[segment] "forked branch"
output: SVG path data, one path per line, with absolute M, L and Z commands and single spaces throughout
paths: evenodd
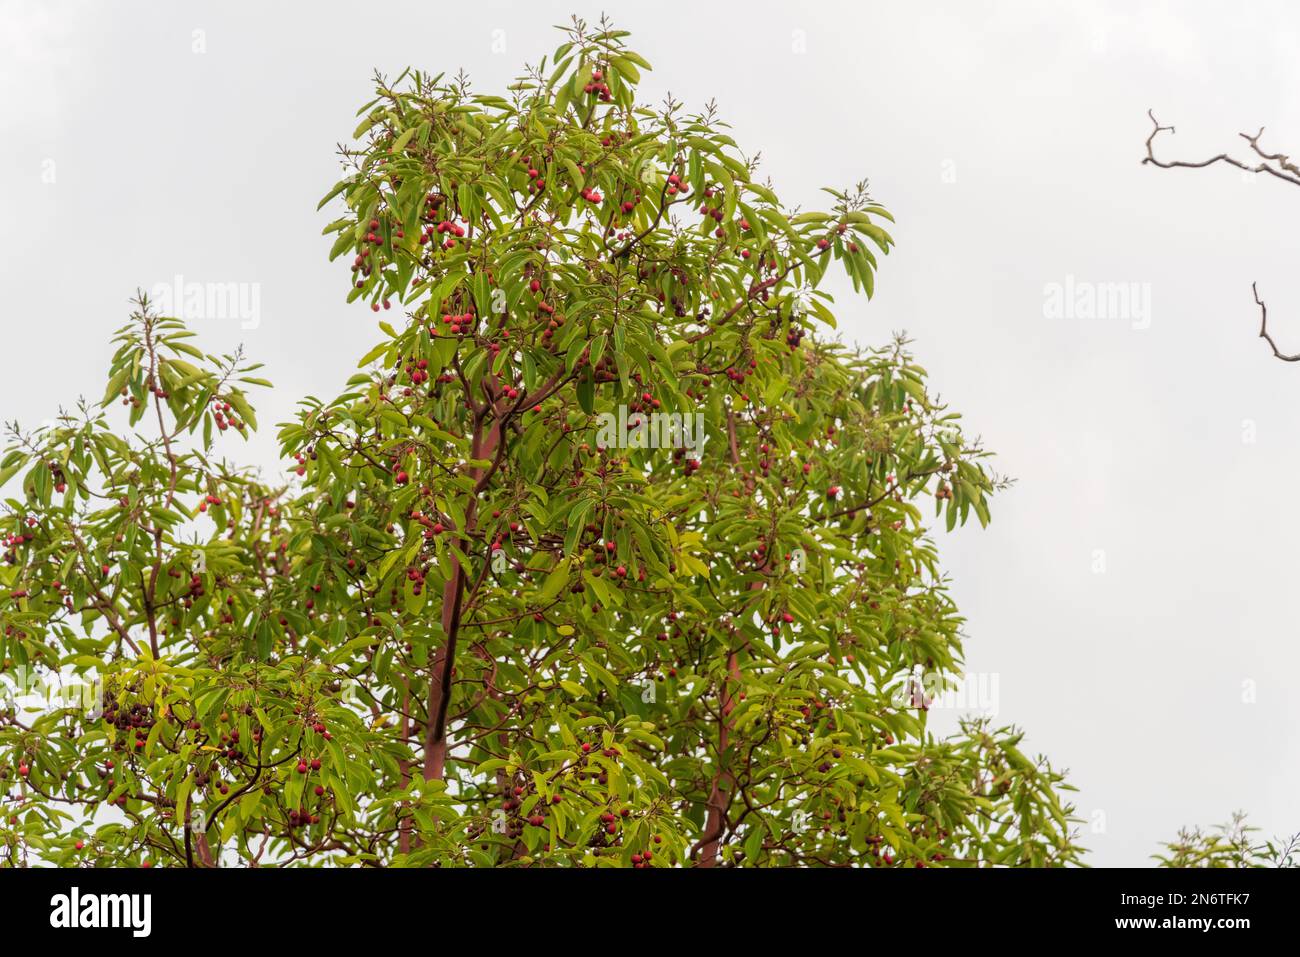
M 1176 132 L 1174 126 L 1162 126 L 1155 117 L 1152 110 L 1148 110 L 1148 115 L 1153 124 L 1153 129 L 1146 141 L 1147 156 L 1142 160 L 1143 164 L 1151 164 L 1161 168 L 1203 168 L 1222 162 L 1247 172 L 1265 173 L 1300 187 L 1300 168 L 1295 165 L 1287 154 L 1265 152 L 1258 143 L 1264 132 L 1263 126 L 1256 134 L 1239 133 L 1261 161 L 1252 163 L 1238 159 L 1225 152 L 1201 161 L 1161 160 L 1154 155 L 1153 143 L 1158 134 L 1167 131 L 1172 134 Z

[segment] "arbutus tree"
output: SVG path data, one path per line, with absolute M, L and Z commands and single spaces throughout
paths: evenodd
M 16 428 L 0 476 L 12 489 L 3 519 L 3 677 L 12 688 L 59 673 L 103 683 L 91 701 L 0 711 L 0 843 L 7 862 L 456 866 L 1066 865 L 1079 858 L 1062 775 L 1019 750 L 1020 732 L 977 718 L 946 739 L 926 731 L 929 706 L 961 677 L 961 619 L 947 591 L 927 522 L 985 521 L 998 482 L 899 338 L 872 350 L 840 345 L 824 277 L 839 268 L 870 298 L 890 216 L 861 186 L 833 192 L 827 211 L 792 211 L 762 182 L 715 115 L 637 105 L 634 88 L 647 64 L 609 24 L 574 23 L 561 47 L 500 97 L 473 93 L 466 80 L 411 72 L 377 85 L 326 205 L 341 204 L 332 257 L 351 256 L 350 298 L 395 317 L 334 401 L 309 400 L 280 433 L 289 479 L 269 484 L 216 456 L 257 422 L 245 388 L 268 385 L 241 356 L 209 356 L 143 296 L 119 338 L 104 399 L 31 434 Z M 110 420 L 120 401 L 131 429 Z

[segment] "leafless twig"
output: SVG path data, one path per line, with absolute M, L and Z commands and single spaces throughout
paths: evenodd
M 1272 337 L 1267 331 L 1267 308 L 1265 302 L 1259 298 L 1255 283 L 1251 283 L 1255 301 L 1261 309 L 1261 324 L 1259 336 L 1265 339 L 1272 349 L 1275 356 L 1282 361 L 1291 362 L 1300 361 L 1300 354 L 1287 355 L 1280 352 Z
M 1265 173 L 1300 187 L 1300 168 L 1295 165 L 1285 153 L 1265 153 L 1258 144 L 1264 132 L 1263 126 L 1256 134 L 1240 133 L 1262 161 L 1253 165 L 1223 152 L 1200 162 L 1175 160 L 1163 161 L 1154 156 L 1153 143 L 1158 134 L 1167 131 L 1175 134 L 1175 126 L 1161 126 L 1151 110 L 1147 110 L 1154 128 L 1146 141 L 1147 156 L 1142 160 L 1142 164 L 1151 164 L 1165 169 L 1178 168 L 1205 168 L 1221 161 L 1245 171 L 1256 173 Z
M 1153 124 L 1153 129 L 1145 142 L 1147 154 L 1142 160 L 1142 164 L 1151 164 L 1163 169 L 1184 168 L 1203 168 L 1219 163 L 1225 163 L 1247 172 L 1268 174 L 1287 183 L 1300 186 L 1300 167 L 1293 163 L 1287 154 L 1265 152 L 1258 143 L 1264 132 L 1263 126 L 1256 134 L 1240 133 L 1261 161 L 1254 164 L 1240 160 L 1224 152 L 1202 161 L 1160 160 L 1155 156 L 1153 145 L 1155 139 L 1162 132 L 1176 133 L 1174 126 L 1162 126 L 1154 115 L 1153 110 L 1148 109 L 1148 115 Z M 1252 282 L 1252 292 L 1256 303 L 1261 309 L 1261 324 L 1259 336 L 1268 342 L 1276 358 L 1288 362 L 1300 361 L 1300 354 L 1288 355 L 1282 353 L 1267 330 L 1267 308 L 1265 303 L 1258 295 L 1256 284 Z

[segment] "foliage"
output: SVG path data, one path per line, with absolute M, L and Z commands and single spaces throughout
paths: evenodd
M 637 105 L 634 89 L 647 64 L 610 25 L 574 24 L 560 48 L 500 97 L 474 93 L 466 80 L 411 72 L 378 83 L 326 205 L 343 203 L 331 256 L 352 256 L 350 298 L 399 315 L 335 400 L 309 399 L 279 433 L 289 474 L 270 485 L 213 457 L 220 447 L 258 424 L 244 388 L 266 384 L 240 356 L 207 356 L 143 298 L 119 338 L 104 402 L 29 435 L 16 429 L 0 480 L 20 482 L 6 506 L 2 656 L 8 676 L 101 675 L 104 713 L 71 703 L 0 715 L 2 845 L 10 862 L 458 865 L 1064 865 L 1078 860 L 1061 774 L 1019 751 L 1020 732 L 973 720 L 950 740 L 926 732 L 931 697 L 961 676 L 961 620 L 947 592 L 926 521 L 986 523 L 995 480 L 980 449 L 932 394 L 902 338 L 868 351 L 837 343 L 825 276 L 838 268 L 869 298 L 891 218 L 862 185 L 833 191 L 826 212 L 784 206 L 712 114 Z M 116 401 L 126 404 L 130 430 L 109 421 Z
M 1300 866 L 1300 834 L 1288 839 L 1260 842 L 1256 836 L 1258 828 L 1248 825 L 1244 813 L 1236 812 L 1227 824 L 1217 826 L 1207 831 L 1200 828 L 1181 829 L 1175 841 L 1163 843 L 1164 853 L 1153 855 L 1159 866 L 1173 868 L 1228 868 L 1271 867 L 1284 868 Z

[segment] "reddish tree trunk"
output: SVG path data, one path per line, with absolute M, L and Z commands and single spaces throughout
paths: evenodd
M 721 717 L 719 726 L 718 769 L 714 776 L 712 788 L 707 804 L 708 810 L 703 838 L 697 867 L 711 867 L 716 864 L 725 829 L 726 813 L 735 787 L 735 777 L 728 769 L 728 751 L 730 734 L 730 714 L 734 707 L 734 700 L 731 688 L 732 683 L 739 683 L 740 677 L 736 651 L 728 654 L 727 665 L 728 675 L 723 684 L 721 699 Z
M 703 836 L 698 844 L 700 852 L 696 867 L 715 867 L 725 830 L 726 813 L 735 789 L 736 778 L 728 769 L 728 751 L 731 727 L 729 716 L 734 707 L 731 684 L 740 685 L 740 676 L 737 655 L 733 649 L 727 657 L 727 676 L 723 682 L 721 692 L 721 710 L 718 737 L 718 770 L 715 774 L 707 805 L 707 814 Z M 729 412 L 727 416 L 728 445 L 733 466 L 743 472 L 737 439 L 734 416 Z M 761 580 L 751 584 L 751 590 L 760 590 L 765 586 Z M 761 571 L 768 570 L 766 562 Z
M 435 653 L 430 672 L 423 772 L 426 780 L 444 780 L 447 749 L 446 724 L 459 628 L 461 607 L 466 581 L 465 570 L 453 554 L 451 576 L 444 588 L 441 621 L 445 637 L 444 643 Z M 480 460 L 495 457 L 501 438 L 501 423 L 497 422 L 485 436 L 477 426 L 471 446 L 471 457 Z M 468 550 L 468 540 L 476 528 L 478 487 L 485 470 L 476 467 L 470 473 L 475 482 L 475 491 L 465 509 L 464 527 L 459 538 L 462 549 Z

